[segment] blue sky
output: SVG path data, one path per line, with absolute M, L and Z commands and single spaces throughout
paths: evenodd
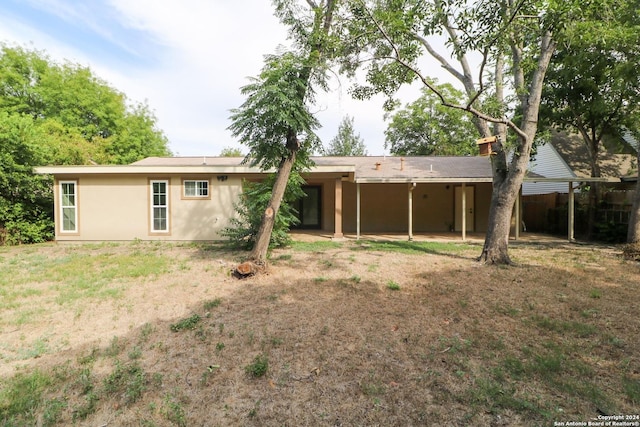
M 272 2 L 265 0 L 1 0 L 0 5 L 0 40 L 8 44 L 44 51 L 56 62 L 68 61 L 90 67 L 94 73 L 135 102 L 147 102 L 158 118 L 158 124 L 169 138 L 171 151 L 179 155 L 217 155 L 225 147 L 241 147 L 226 129 L 229 125 L 229 110 L 238 107 L 243 101 L 239 88 L 248 82 L 247 77 L 257 75 L 262 65 L 263 55 L 275 52 L 278 46 L 287 43 L 286 30 L 273 15 Z M 318 133 L 326 145 L 336 135 L 339 122 L 347 114 L 354 117 L 356 130 L 363 138 L 371 155 L 383 155 L 385 125 L 380 100 L 364 102 L 352 100 L 348 94 L 349 82 L 334 80 L 331 86 L 331 93 L 320 97 L 316 110 L 323 127 Z

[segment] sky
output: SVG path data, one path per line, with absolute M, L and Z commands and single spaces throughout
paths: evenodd
M 247 151 L 228 131 L 230 110 L 239 107 L 244 100 L 239 89 L 248 83 L 248 77 L 256 76 L 262 67 L 264 55 L 275 53 L 279 46 L 288 44 L 286 29 L 273 14 L 270 0 L 3 0 L 0 4 L 0 41 L 12 46 L 17 45 L 32 50 L 44 51 L 52 60 L 62 63 L 66 61 L 90 67 L 94 74 L 135 102 L 146 102 L 158 118 L 157 126 L 165 132 L 173 155 L 187 156 L 218 155 L 226 146 Z M 355 132 L 361 136 L 370 155 L 388 154 L 384 147 L 384 131 L 386 127 L 381 97 L 366 101 L 353 100 L 347 92 L 352 83 L 343 78 L 333 78 L 329 94 L 320 96 L 313 110 L 323 126 L 317 133 L 326 146 L 337 133 L 339 122 L 347 115 L 353 117 Z M 407 102 L 418 96 L 416 90 L 413 96 L 408 94 Z

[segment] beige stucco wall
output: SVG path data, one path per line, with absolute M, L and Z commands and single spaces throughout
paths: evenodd
M 216 177 L 203 175 L 175 176 L 168 175 L 151 177 L 136 175 L 86 175 L 81 177 L 65 176 L 57 176 L 55 190 L 58 203 L 59 180 L 77 180 L 78 204 L 78 233 L 61 233 L 59 207 L 56 203 L 56 239 L 60 241 L 72 241 L 76 240 L 91 241 L 120 240 L 216 240 L 221 238 L 219 232 L 229 225 L 229 219 L 235 215 L 233 205 L 241 190 L 241 178 L 230 176 L 223 182 L 217 181 Z M 169 180 L 169 233 L 152 233 L 150 229 L 150 180 Z M 197 179 L 209 179 L 211 199 L 186 200 L 182 198 L 182 178 Z
M 146 240 L 183 240 L 190 241 L 223 239 L 219 232 L 230 225 L 230 219 L 235 215 L 234 204 L 241 192 L 243 176 L 231 175 L 224 181 L 218 181 L 215 175 L 161 175 L 157 176 L 112 174 L 106 175 L 87 174 L 79 177 L 60 175 L 56 177 L 56 239 L 60 241 L 120 241 L 137 239 Z M 398 184 L 361 184 L 361 232 L 408 232 L 408 183 Z M 447 232 L 454 220 L 454 184 L 417 184 L 413 191 L 413 232 Z M 169 233 L 152 233 L 150 229 L 150 180 L 169 180 L 170 191 L 169 206 Z M 60 229 L 59 185 L 60 180 L 76 180 L 78 184 L 78 233 L 63 233 Z M 325 176 L 307 178 L 308 185 L 319 185 L 322 189 L 322 230 L 333 233 L 335 222 L 335 200 L 336 176 Z M 475 190 L 475 232 L 486 232 L 492 187 L 490 183 L 467 184 Z M 343 191 L 343 231 L 353 234 L 356 230 L 356 184 L 344 181 L 342 185 Z M 193 200 L 182 198 L 182 179 L 209 179 L 210 198 Z M 258 176 L 245 176 L 255 180 Z
M 335 207 L 335 178 L 321 179 L 307 178 L 306 183 L 311 186 L 321 186 L 321 230 L 328 231 L 334 231 L 335 217 L 334 213 Z
M 486 232 L 488 228 L 488 222 L 491 198 L 493 187 L 492 183 L 480 183 L 475 185 L 475 205 L 476 216 L 475 218 L 476 232 Z
M 360 184 L 361 192 L 361 232 L 365 233 L 388 232 L 408 232 L 408 202 L 409 184 Z M 455 194 L 453 184 L 417 184 L 413 191 L 413 232 L 447 232 L 454 222 Z M 488 214 L 492 187 L 490 183 L 477 183 L 466 185 L 475 189 L 475 232 L 486 232 L 488 221 Z M 343 187 L 344 195 L 344 231 L 351 233 L 356 232 L 356 184 L 346 182 Z

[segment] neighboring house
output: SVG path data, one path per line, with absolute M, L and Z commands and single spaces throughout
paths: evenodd
M 540 147 L 530 167 L 530 176 L 538 174 L 546 177 L 536 182 L 533 177 L 523 184 L 523 219 L 529 231 L 557 233 L 564 232 L 568 226 L 566 213 L 574 192 L 580 192 L 580 185 L 588 185 L 592 182 L 601 182 L 607 190 L 603 199 L 605 204 L 600 207 L 602 220 L 606 222 L 610 220 L 623 223 L 628 215 L 628 194 L 624 191 L 631 186 L 624 181 L 634 181 L 633 175 L 637 176 L 636 154 L 632 138 L 626 137 L 621 140 L 608 139 L 604 142 L 599 154 L 599 163 L 601 170 L 601 178 L 592 178 L 588 150 L 581 136 L 576 134 L 568 134 L 564 132 L 554 132 L 550 142 Z
M 620 183 L 620 177 L 627 175 L 633 170 L 636 159 L 635 150 L 625 139 L 616 140 L 612 139 L 605 139 L 599 151 L 599 159 L 598 163 L 601 170 L 601 176 L 611 183 Z M 551 143 L 570 168 L 578 177 L 585 178 L 591 176 L 591 169 L 589 158 L 588 150 L 581 136 L 576 134 L 557 133 L 552 136 Z
M 559 193 L 566 193 L 570 190 L 566 184 L 568 181 L 581 182 L 587 182 L 591 175 L 591 170 L 587 148 L 581 136 L 564 132 L 554 132 L 549 142 L 537 148 L 537 152 L 534 158 L 530 163 L 529 170 L 534 174 L 538 174 L 549 179 L 545 182 L 524 182 L 523 187 L 523 195 Z M 620 183 L 620 178 L 633 174 L 637 169 L 634 143 L 637 144 L 630 135 L 626 135 L 621 141 L 608 140 L 601 148 L 599 155 L 599 163 L 601 170 L 601 181 L 614 185 Z
M 639 173 L 639 167 L 638 162 L 637 153 L 640 149 L 640 141 L 636 140 L 633 136 L 629 131 L 625 131 L 623 135 L 624 140 L 636 153 L 636 160 L 631 162 L 633 166 L 627 174 L 620 177 L 622 182 L 628 183 L 630 189 L 633 189 L 633 185 L 637 182 Z
M 235 214 L 234 204 L 242 190 L 242 180 L 259 180 L 265 178 L 265 173 L 242 163 L 242 158 L 216 157 L 179 157 L 163 158 L 151 157 L 126 166 L 53 166 L 37 168 L 37 173 L 54 175 L 55 233 L 57 241 L 155 240 L 197 241 L 221 239 L 221 233 Z M 314 167 L 306 175 L 305 197 L 298 204 L 302 228 L 322 230 L 340 239 L 346 232 L 359 237 L 361 233 L 405 233 L 412 239 L 413 233 L 459 231 L 464 239 L 467 232 L 486 232 L 488 223 L 488 215 L 492 189 L 491 161 L 486 157 L 382 157 L 316 157 Z
M 546 178 L 567 179 L 576 178 L 576 175 L 556 149 L 552 143 L 548 143 L 541 146 L 537 147 L 537 152 L 534 158 L 530 161 L 529 170 L 529 176 L 538 175 Z M 527 196 L 535 194 L 568 193 L 568 185 L 567 181 L 555 182 L 549 180 L 544 182 L 524 182 L 522 188 L 522 195 Z

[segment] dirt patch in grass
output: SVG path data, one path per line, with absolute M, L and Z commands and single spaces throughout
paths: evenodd
M 280 425 L 542 425 L 560 421 L 586 421 L 603 414 L 635 414 L 640 406 L 640 380 L 638 300 L 639 264 L 621 257 L 621 248 L 540 243 L 512 245 L 511 255 L 519 267 L 487 267 L 475 262 L 480 246 L 394 242 L 347 242 L 337 245 L 305 243 L 272 252 L 269 273 L 241 281 L 229 277 L 230 270 L 243 256 L 216 246 L 137 244 L 78 246 L 45 245 L 0 250 L 0 268 L 23 273 L 12 279 L 0 279 L 3 307 L 0 316 L 0 374 L 5 382 L 0 391 L 0 417 L 10 425 L 36 421 L 43 425 Z M 102 259 L 151 266 L 101 281 L 98 276 L 86 276 L 88 282 L 100 282 L 96 289 L 84 281 L 69 285 L 76 273 L 60 279 L 45 273 L 57 263 L 67 265 L 71 256 L 81 257 L 88 269 L 111 270 Z M 24 386 L 33 398 L 17 407 L 12 393 Z

